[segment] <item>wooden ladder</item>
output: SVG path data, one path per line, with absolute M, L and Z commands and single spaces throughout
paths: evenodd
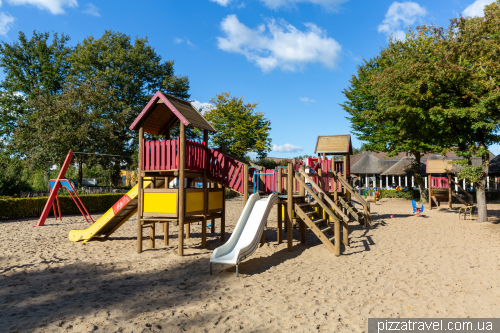
M 318 212 L 311 207 L 309 203 L 303 202 L 305 203 L 294 203 L 294 209 L 296 213 L 306 224 L 321 241 L 329 250 L 337 256 L 341 255 L 340 254 L 340 222 L 335 223 L 335 231 L 333 230 L 331 225 L 329 225 L 328 220 L 320 218 Z M 331 243 L 333 239 L 334 243 Z

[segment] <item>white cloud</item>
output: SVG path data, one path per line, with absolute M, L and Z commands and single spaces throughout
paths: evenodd
M 285 143 L 287 144 L 279 145 L 273 144 L 272 149 L 272 151 L 277 152 L 285 153 L 290 152 L 295 152 L 303 150 L 303 147 L 299 146 L 291 145 L 293 144 Z
M 200 102 L 196 100 L 192 100 L 194 101 L 191 101 L 191 104 L 199 111 L 201 107 L 201 111 L 202 115 L 205 111 L 207 111 L 211 109 L 215 106 L 210 103 L 204 102 Z
M 299 3 L 310 3 L 314 4 L 319 5 L 328 10 L 334 11 L 338 9 L 339 5 L 350 0 L 260 0 L 265 6 L 272 9 L 277 10 L 281 8 L 290 8 L 295 6 Z M 228 6 L 234 0 L 209 0 L 215 2 L 222 6 Z M 237 6 L 237 8 L 241 8 L 245 7 L 244 1 Z
M 12 5 L 26 5 L 24 4 L 32 5 L 40 9 L 44 9 L 49 10 L 53 14 L 65 14 L 63 7 L 78 7 L 78 3 L 77 0 L 7 0 L 8 3 Z
M 0 12 L 0 35 L 6 36 L 7 33 L 10 29 L 12 25 L 15 20 L 15 18 L 9 14 L 8 13 Z M 1 1 L 0 4 L 1 6 Z
M 250 156 L 256 156 L 259 154 L 256 152 L 252 151 L 247 154 Z
M 189 45 L 191 46 L 195 46 L 189 41 L 189 39 L 185 38 L 187 39 L 177 38 L 178 37 L 174 38 L 174 43 L 176 44 L 180 44 L 184 42 Z
M 332 38 L 327 37 L 325 31 L 312 23 L 305 23 L 306 31 L 301 31 L 283 20 L 268 20 L 267 24 L 262 24 L 253 30 L 241 23 L 235 15 L 228 15 L 221 23 L 221 28 L 227 37 L 218 37 L 218 47 L 222 50 L 241 54 L 261 68 L 264 72 L 268 72 L 278 67 L 286 71 L 294 71 L 309 63 L 319 63 L 329 68 L 334 68 L 340 56 L 341 46 Z
M 339 5 L 350 0 L 261 0 L 264 4 L 266 6 L 272 9 L 287 8 L 292 7 L 299 3 L 310 3 L 322 6 L 326 9 L 334 11 L 337 10 Z
M 313 99 L 311 99 L 307 98 L 309 97 L 303 97 L 305 98 L 300 97 L 299 99 L 303 102 L 308 103 L 313 103 L 317 101 Z
M 227 6 L 232 0 L 210 0 L 210 1 L 218 3 L 218 4 L 223 6 Z
M 386 13 L 384 21 L 378 27 L 378 32 L 384 33 L 388 35 L 393 34 L 394 38 L 400 40 L 404 40 L 407 32 L 402 30 L 413 24 L 418 20 L 424 17 L 427 13 L 426 9 L 415 2 L 408 1 L 406 2 L 393 2 Z
M 84 13 L 94 16 L 98 17 L 102 16 L 99 14 L 99 8 L 98 8 L 94 5 L 92 3 L 88 3 L 85 10 L 83 10 L 83 14 Z
M 463 16 L 474 17 L 483 17 L 484 15 L 484 10 L 485 6 L 495 2 L 495 0 L 476 0 L 476 1 L 467 7 L 463 12 Z

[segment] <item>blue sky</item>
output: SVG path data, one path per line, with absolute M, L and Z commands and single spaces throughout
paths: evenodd
M 191 97 L 199 107 L 221 92 L 229 92 L 235 96 L 243 96 L 244 102 L 259 103 L 257 111 L 263 112 L 272 122 L 271 135 L 274 150 L 268 156 L 287 157 L 313 153 L 317 135 L 348 134 L 351 129 L 345 113 L 338 104 L 344 101 L 342 90 L 348 87 L 350 78 L 362 60 L 374 57 L 387 42 L 388 35 L 403 36 L 409 26 L 414 27 L 423 23 L 433 23 L 445 27 L 451 18 L 456 17 L 461 13 L 465 16 L 480 16 L 485 5 L 494 0 L 387 1 L 349 0 L 210 0 L 144 1 L 26 0 L 0 0 L 0 39 L 9 43 L 16 40 L 19 30 L 31 35 L 32 30 L 64 33 L 70 36 L 73 46 L 88 36 L 100 37 L 105 30 L 115 30 L 132 36 L 147 37 L 164 60 L 175 60 L 176 74 L 189 76 Z M 360 147 L 362 143 L 353 136 L 353 146 Z M 496 145 L 492 150 L 497 155 L 500 151 Z

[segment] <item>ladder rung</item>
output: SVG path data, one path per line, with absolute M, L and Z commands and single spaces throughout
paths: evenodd
M 298 203 L 297 205 L 300 207 L 306 207 L 310 205 L 309 203 Z
M 325 234 L 326 232 L 333 231 L 331 227 L 329 226 L 326 227 L 322 229 L 320 229 L 321 232 Z
M 324 219 L 316 219 L 311 221 L 313 222 L 313 223 L 317 225 L 321 223 L 327 221 Z
M 303 212 L 307 215 L 312 215 L 318 212 L 315 211 L 313 210 L 305 212 Z

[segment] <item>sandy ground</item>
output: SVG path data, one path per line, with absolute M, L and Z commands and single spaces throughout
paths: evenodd
M 137 254 L 135 250 L 136 219 L 129 221 L 108 240 L 83 244 L 70 242 L 67 237 L 69 230 L 86 228 L 87 224 L 81 216 L 64 217 L 62 222 L 49 219 L 44 227 L 32 228 L 37 219 L 0 221 L 0 331 L 5 332 L 218 332 L 242 331 L 247 332 L 365 332 L 369 317 L 500 317 L 500 223 L 500 205 L 489 205 L 491 217 L 488 223 L 458 220 L 457 211 L 440 210 L 424 211 L 424 217 L 418 218 L 411 213 L 411 202 L 385 198 L 380 204 L 372 207 L 374 222 L 371 228 L 363 229 L 354 221 L 351 225 L 350 246 L 337 258 L 309 231 L 304 246 L 295 241 L 293 252 L 287 252 L 285 243 L 278 245 L 276 231 L 276 207 L 272 212 L 266 232 L 266 243 L 251 257 L 240 265 L 240 278 L 235 278 L 235 267 L 215 265 L 213 275 L 209 276 L 209 258 L 213 249 L 220 245 L 219 234 L 209 234 L 208 249 L 200 249 L 201 225 L 192 226 L 192 238 L 186 240 L 185 257 L 177 257 L 177 231 L 171 229 L 171 245 L 164 248 L 160 226 L 157 227 L 157 249 L 148 249 L 148 242 L 144 242 L 145 252 Z M 242 210 L 241 198 L 227 200 L 227 239 Z

